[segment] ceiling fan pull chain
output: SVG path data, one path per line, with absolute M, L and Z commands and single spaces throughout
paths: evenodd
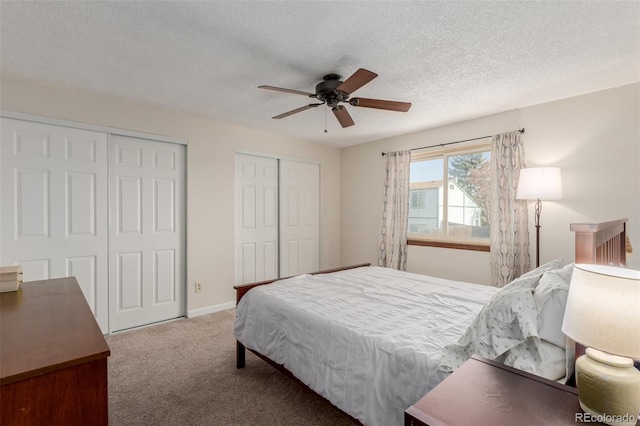
M 324 108 L 325 112 L 324 117 L 325 124 L 324 122 L 324 133 L 328 133 L 327 128 L 327 108 Z

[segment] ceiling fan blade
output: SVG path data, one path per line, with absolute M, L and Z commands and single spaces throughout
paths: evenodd
M 302 95 L 310 97 L 314 97 L 317 95 L 310 93 L 296 90 L 277 87 L 273 86 L 265 85 L 260 85 L 262 86 L 258 86 L 258 88 L 276 91 Z
M 341 105 L 332 108 L 332 110 L 337 119 L 343 128 L 349 127 L 355 124 L 352 118 L 346 108 Z
M 281 119 L 297 113 L 300 112 L 304 111 L 308 109 L 314 108 L 320 105 L 322 105 L 322 103 L 317 103 L 315 104 L 311 104 L 292 110 L 273 117 L 271 118 L 276 119 Z
M 407 112 L 410 108 L 412 103 L 383 100 L 378 99 L 358 98 L 353 98 L 348 101 L 353 106 L 360 107 L 373 108 L 378 109 L 395 111 L 402 112 Z
M 360 88 L 378 76 L 379 75 L 375 73 L 362 68 L 360 68 L 352 75 L 335 89 L 337 91 L 347 94 L 347 95 L 352 93 Z

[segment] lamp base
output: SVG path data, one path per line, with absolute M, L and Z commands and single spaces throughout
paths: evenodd
M 580 405 L 583 410 L 593 416 L 592 420 L 615 426 L 634 426 L 639 418 L 640 408 L 640 371 L 636 370 L 631 359 L 610 354 L 588 347 L 585 354 L 576 360 L 576 374 Z

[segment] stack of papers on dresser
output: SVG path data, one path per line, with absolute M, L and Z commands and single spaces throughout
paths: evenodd
M 19 287 L 22 282 L 22 268 L 19 264 L 15 266 L 0 267 L 0 292 L 17 291 Z

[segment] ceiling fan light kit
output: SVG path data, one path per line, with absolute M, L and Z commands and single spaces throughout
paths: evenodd
M 347 103 L 351 106 L 401 112 L 406 112 L 411 108 L 411 103 L 367 98 L 348 98 L 351 94 L 378 76 L 375 72 L 360 68 L 346 80 L 342 82 L 340 74 L 328 74 L 323 77 L 323 81 L 317 84 L 314 93 L 265 85 L 258 86 L 258 88 L 306 96 L 323 102 L 314 103 L 271 117 L 275 119 L 281 119 L 300 112 L 325 104 L 331 109 L 339 123 L 344 128 L 349 127 L 355 124 L 347 109 L 339 103 Z

